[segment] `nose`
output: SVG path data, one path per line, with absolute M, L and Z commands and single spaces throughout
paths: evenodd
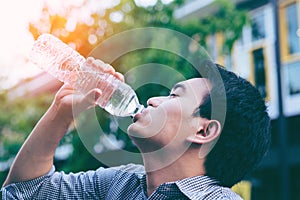
M 156 107 L 160 105 L 166 98 L 167 97 L 151 97 L 153 98 L 149 98 L 147 102 L 148 107 L 149 106 Z

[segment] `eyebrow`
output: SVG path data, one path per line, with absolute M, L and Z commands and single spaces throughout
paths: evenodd
M 173 90 L 175 90 L 179 88 L 183 89 L 185 92 L 186 88 L 185 85 L 181 84 L 182 83 L 177 83 L 177 85 L 176 83 L 172 89 Z

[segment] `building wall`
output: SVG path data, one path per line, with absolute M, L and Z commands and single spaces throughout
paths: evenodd
M 274 48 L 275 44 L 275 37 L 274 22 L 272 4 L 267 4 L 263 6 L 250 11 L 249 13 L 252 20 L 258 24 L 256 25 L 249 25 L 244 27 L 242 37 L 239 41 L 237 41 L 232 52 L 232 62 L 233 70 L 241 76 L 247 79 L 255 85 L 262 85 L 264 93 L 262 92 L 266 99 L 268 105 L 270 116 L 274 119 L 278 117 L 277 81 L 276 76 L 277 71 L 276 70 L 275 52 Z M 264 77 L 264 83 L 257 83 L 262 81 L 255 80 L 257 75 L 261 74 L 256 69 L 258 65 L 262 65 L 263 69 L 259 69 L 265 71 L 260 75 Z M 262 63 L 255 63 L 259 61 L 258 57 L 260 57 Z
M 300 0 L 264 0 L 254 1 L 248 0 L 242 7 L 248 9 L 251 18 L 253 23 L 244 27 L 242 36 L 235 44 L 229 59 L 222 55 L 218 50 L 222 44 L 218 38 L 222 36 L 216 34 L 208 38 L 208 51 L 213 59 L 227 67 L 241 76 L 247 79 L 259 88 L 262 94 L 264 95 L 268 105 L 270 115 L 272 119 L 272 143 L 270 151 L 260 167 L 251 176 L 247 178 L 251 183 L 251 199 L 300 199 L 299 187 L 300 165 L 299 155 L 300 149 L 300 134 L 299 130 L 300 116 Z M 284 116 L 280 115 L 278 93 L 278 87 L 281 84 L 283 107 L 282 106 Z M 194 10 L 190 15 L 185 12 L 185 18 L 198 16 Z M 277 81 L 277 69 L 280 68 L 281 80 Z M 278 10 L 274 10 L 274 3 L 278 2 Z M 277 36 L 276 29 L 279 25 L 279 39 Z M 197 12 L 201 13 L 206 8 L 200 8 Z M 278 22 L 275 21 L 275 17 L 278 13 Z M 278 49 L 275 49 L 278 42 L 280 44 Z M 277 66 L 278 58 L 281 66 Z
M 284 112 L 286 116 L 294 116 L 300 114 L 300 63 L 300 0 L 281 0 L 279 6 L 279 15 L 280 33 L 280 37 L 282 68 L 282 77 L 284 102 Z

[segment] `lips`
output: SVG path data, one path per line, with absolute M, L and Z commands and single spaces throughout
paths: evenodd
M 142 115 L 145 111 L 147 109 L 143 109 L 142 112 L 136 114 L 132 119 L 132 120 L 134 124 L 137 120 L 138 122 L 138 120 Z
M 136 116 L 140 114 L 136 114 L 133 118 L 132 120 L 134 124 L 138 119 L 138 116 Z

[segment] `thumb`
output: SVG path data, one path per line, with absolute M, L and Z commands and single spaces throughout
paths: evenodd
M 96 88 L 91 90 L 87 93 L 87 94 L 83 96 L 84 95 L 74 95 L 73 98 L 73 108 L 72 106 L 73 112 L 73 116 L 75 117 L 79 115 L 80 113 L 93 107 L 95 107 L 97 100 L 102 94 L 102 92 L 100 89 Z
M 97 101 L 100 97 L 102 95 L 102 91 L 98 88 L 96 88 L 91 90 L 84 96 L 83 101 L 85 105 L 86 103 L 86 106 L 84 107 L 89 108 L 95 106 Z
M 95 106 L 98 98 L 102 95 L 102 91 L 100 89 L 96 88 L 91 90 L 84 96 L 78 95 L 74 97 L 73 98 L 73 111 L 74 116 L 76 116 L 80 113 L 86 110 Z

